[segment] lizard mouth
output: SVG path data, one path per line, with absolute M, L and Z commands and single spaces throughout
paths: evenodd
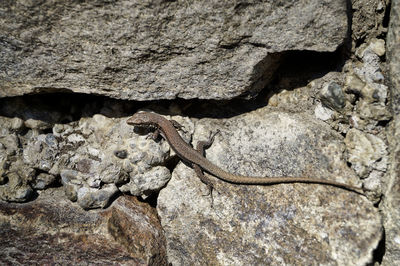
M 128 125 L 132 125 L 137 126 L 146 124 L 143 122 L 145 121 L 143 121 L 140 119 L 138 119 L 134 117 L 130 117 L 126 122 Z
M 129 125 L 137 125 L 138 124 L 137 121 L 133 120 L 135 119 L 130 118 L 125 122 Z

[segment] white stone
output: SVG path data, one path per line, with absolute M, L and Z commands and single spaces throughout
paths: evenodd
M 314 113 L 316 117 L 317 118 L 324 121 L 331 119 L 334 113 L 334 111 L 330 109 L 325 107 L 320 103 L 319 102 L 315 108 Z

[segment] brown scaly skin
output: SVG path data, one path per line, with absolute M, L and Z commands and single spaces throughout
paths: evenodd
M 184 141 L 176 130 L 177 124 L 175 121 L 170 121 L 159 115 L 154 113 L 144 112 L 138 112 L 127 120 L 127 124 L 135 126 L 146 127 L 154 127 L 161 132 L 163 136 L 168 142 L 172 148 L 182 160 L 199 166 L 205 171 L 225 181 L 237 184 L 260 185 L 269 185 L 283 183 L 312 183 L 335 186 L 364 195 L 363 189 L 341 183 L 327 180 L 313 178 L 299 177 L 255 177 L 238 175 L 230 173 L 222 169 L 208 160 L 199 152 L 192 148 L 189 144 Z

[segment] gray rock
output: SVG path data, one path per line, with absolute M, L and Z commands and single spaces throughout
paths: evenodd
M 351 166 L 360 177 L 365 178 L 369 175 L 372 170 L 377 170 L 383 173 L 386 172 L 388 163 L 387 160 L 388 159 L 387 152 L 387 147 L 383 140 L 378 137 L 371 134 L 365 133 L 356 129 L 350 129 L 346 136 L 345 141 L 348 153 L 348 161 L 353 165 Z
M 11 202 L 24 202 L 30 200 L 35 193 L 29 184 L 34 180 L 36 173 L 35 169 L 31 168 L 22 161 L 22 146 L 23 138 L 19 134 L 24 127 L 21 119 L 15 118 L 10 118 L 0 117 L 0 177 L 0 199 Z
M 10 122 L 11 126 L 10 124 L 10 129 L 15 130 L 13 131 L 18 131 L 22 129 L 24 129 L 24 122 L 21 118 L 15 117 L 16 118 L 12 118 Z
M 378 39 L 374 38 L 373 40 L 372 38 L 370 45 L 369 45 L 371 50 L 376 54 L 379 56 L 383 56 L 386 52 L 385 43 L 385 41 L 381 39 Z
M 352 20 L 351 29 L 352 37 L 354 41 L 358 41 L 363 39 L 370 40 L 370 39 L 381 35 L 387 32 L 387 26 L 383 25 L 384 18 L 388 3 L 387 1 L 377 0 L 351 0 L 352 10 Z
M 58 91 L 68 91 L 90 93 L 124 99 L 144 100 L 181 98 L 228 99 L 245 94 L 255 94 L 267 84 L 278 66 L 281 53 L 294 50 L 325 51 L 335 51 L 345 40 L 348 29 L 348 22 L 346 1 L 313 0 L 309 1 L 270 1 L 247 4 L 237 1 L 211 2 L 199 1 L 182 2 L 178 1 L 125 1 L 112 2 L 88 2 L 84 4 L 67 1 L 59 1 L 55 3 L 28 1 L 6 3 L 1 16 L 3 37 L 0 53 L 0 88 L 0 97 L 20 95 L 27 93 Z
M 130 173 L 130 181 L 119 188 L 121 192 L 128 192 L 133 195 L 140 196 L 144 199 L 153 192 L 157 191 L 167 183 L 171 177 L 170 171 L 165 166 L 158 166 L 158 164 L 165 164 L 165 160 L 176 154 L 170 147 L 165 140 L 161 140 L 161 145 L 146 135 L 141 135 L 143 136 L 135 135 L 129 142 L 129 147 L 132 151 L 129 158 L 130 166 L 134 168 Z M 193 123 L 188 119 L 183 119 L 180 117 L 166 117 L 172 119 L 184 126 L 185 130 L 181 136 L 188 142 L 194 129 Z
M 53 175 L 45 173 L 40 173 L 40 174 L 36 176 L 34 181 L 32 182 L 32 186 L 35 190 L 36 189 L 42 190 L 47 188 L 51 185 L 53 184 L 56 179 L 57 178 Z
M 31 138 L 24 149 L 23 154 L 25 163 L 31 167 L 43 171 L 53 176 L 60 175 L 66 195 L 71 201 L 77 201 L 79 205 L 86 209 L 104 207 L 108 204 L 110 199 L 119 191 L 128 193 L 145 198 L 165 185 L 171 177 L 170 171 L 163 165 L 168 158 L 173 155 L 165 142 L 161 145 L 145 135 L 135 133 L 135 128 L 126 124 L 126 119 L 110 119 L 100 115 L 96 115 L 92 118 L 86 118 L 74 123 L 62 125 L 55 125 L 52 134 L 40 134 Z M 44 186 L 40 176 L 33 182 L 35 187 L 39 189 Z M 187 128 L 194 127 L 181 119 L 180 121 Z M 123 150 L 124 156 L 119 155 Z
M 363 187 L 367 190 L 373 191 L 377 191 L 380 195 L 382 192 L 382 181 L 384 177 L 385 173 L 385 172 L 374 170 L 372 170 L 369 175 L 364 181 L 363 183 Z M 378 200 L 377 204 L 379 202 Z
M 391 86 L 390 87 L 392 113 L 393 117 L 388 132 L 388 145 L 390 153 L 388 173 L 385 175 L 383 204 L 380 205 L 384 216 L 384 221 L 386 237 L 385 240 L 385 254 L 383 258 L 382 265 L 396 265 L 400 264 L 400 201 L 400 112 L 400 38 L 399 34 L 400 30 L 400 1 L 396 0 L 391 3 L 390 21 L 387 39 L 387 54 Z
M 332 108 L 336 110 L 338 110 L 342 109 L 345 105 L 345 97 L 341 86 L 335 82 L 329 82 L 331 83 L 325 85 L 320 92 L 321 101 L 327 106 Z
M 361 61 L 354 63 L 350 63 L 348 66 L 348 72 L 345 78 L 345 92 L 360 96 L 360 99 L 356 102 L 354 111 L 361 119 L 365 120 L 363 123 L 358 125 L 358 128 L 363 130 L 367 128 L 375 127 L 378 121 L 387 121 L 391 119 L 391 113 L 387 104 L 388 98 L 388 87 L 383 84 L 384 78 L 381 68 L 381 60 L 377 53 L 381 54 L 383 51 L 380 50 L 378 43 L 382 43 L 383 40 L 374 39 L 357 49 L 356 53 Z
M 388 105 L 384 104 L 376 103 L 368 103 L 368 102 L 364 100 L 360 100 L 356 106 L 357 110 L 358 114 L 359 113 L 361 118 L 370 120 L 383 121 L 388 121 L 390 120 L 392 116 L 388 108 Z
M 133 195 L 140 196 L 144 198 L 156 191 L 157 191 L 162 187 L 169 181 L 171 177 L 171 173 L 166 167 L 162 166 L 156 166 L 143 173 L 139 174 L 138 173 L 133 175 L 129 182 L 123 185 L 119 189 L 123 192 L 127 192 Z
M 84 209 L 104 208 L 110 203 L 110 199 L 119 191 L 115 184 L 104 184 L 103 186 L 94 188 L 89 185 L 91 183 L 85 182 L 86 178 L 83 174 L 77 171 L 71 170 L 62 170 L 61 173 L 61 178 L 65 194 L 70 201 L 76 201 Z
M 215 186 L 213 206 L 207 188 L 196 176 L 192 169 L 180 163 L 173 173 L 172 179 L 165 188 L 160 191 L 157 207 L 166 236 L 168 258 L 173 265 L 243 265 L 312 264 L 316 261 L 322 264 L 345 264 L 350 262 L 356 265 L 363 265 L 372 260 L 372 253 L 380 240 L 382 227 L 378 211 L 365 197 L 339 188 L 313 184 L 282 184 L 267 186 L 233 185 L 211 177 Z M 202 119 L 196 125 L 194 140 L 206 140 L 210 131 L 221 130 L 212 146 L 207 152 L 208 159 L 230 172 L 254 176 L 310 176 L 318 178 L 326 178 L 349 184 L 359 183 L 352 170 L 347 167 L 343 157 L 344 146 L 342 137 L 330 129 L 325 123 L 316 121 L 306 115 L 302 116 L 279 112 L 270 112 L 265 108 L 243 115 L 223 120 Z
M 350 73 L 345 76 L 345 84 L 346 92 L 360 95 L 362 90 L 366 84 L 365 82 L 361 80 L 361 78 L 357 75 L 353 73 Z
M 52 128 L 52 125 L 44 121 L 35 119 L 27 119 L 24 124 L 28 128 L 40 130 L 43 130 Z
M 281 56 L 289 55 L 289 63 L 295 62 L 286 51 L 335 51 L 349 35 L 347 22 L 350 17 L 353 40 L 365 40 L 346 61 L 344 72 L 330 72 L 317 79 L 297 78 L 305 72 L 294 69 L 289 75 L 279 72 L 282 77 L 268 104 L 297 115 L 262 110 L 222 121 L 204 119 L 197 123 L 194 140 L 207 139 L 209 132 L 220 128 L 222 133 L 208 152 L 208 158 L 229 171 L 249 175 L 302 175 L 325 178 L 359 185 L 361 176 L 364 188 L 383 194 L 380 210 L 384 216 L 385 238 L 380 233 L 381 226 L 377 210 L 365 199 L 334 187 L 305 184 L 289 184 L 264 187 L 235 186 L 215 179 L 214 203 L 212 207 L 206 186 L 195 177 L 192 170 L 181 164 L 175 169 L 171 181 L 161 193 L 158 206 L 168 238 L 168 253 L 173 264 L 314 264 L 367 264 L 378 241 L 386 239 L 383 265 L 399 265 L 399 153 L 400 80 L 399 75 L 398 0 L 394 1 L 388 43 L 387 57 L 391 78 L 389 83 L 386 79 L 384 28 L 382 24 L 386 6 L 382 0 L 354 1 L 274 1 L 247 4 L 235 1 L 220 3 L 162 1 L 64 2 L 23 1 L 0 3 L 0 30 L 3 34 L 0 43 L 0 97 L 61 90 L 103 95 L 121 99 L 200 98 L 230 99 L 237 96 L 254 95 L 270 81 L 281 61 Z M 82 208 L 100 208 L 106 206 L 118 191 L 144 197 L 164 186 L 172 176 L 165 165 L 174 154 L 164 140 L 154 141 L 125 124 L 125 119 L 110 119 L 103 116 L 90 116 L 98 111 L 109 117 L 124 117 L 127 108 L 121 101 L 106 104 L 99 110 L 92 101 L 77 112 L 78 105 L 65 104 L 57 110 L 43 108 L 47 101 L 40 94 L 40 101 L 29 104 L 31 97 L 7 97 L 0 102 L 0 114 L 11 118 L 0 118 L 0 198 L 7 201 L 21 202 L 29 200 L 38 188 L 39 198 L 53 189 L 42 190 L 60 175 L 67 198 L 78 203 L 68 205 Z M 163 239 L 159 233 L 146 239 L 148 217 L 136 214 L 138 203 L 118 205 L 106 225 L 112 236 L 65 234 L 65 207 L 56 204 L 66 196 L 58 195 L 48 208 L 34 208 L 36 201 L 5 208 L 5 215 L 22 211 L 9 219 L 1 217 L 0 263 L 12 263 L 17 250 L 21 263 L 32 262 L 32 257 L 45 257 L 38 264 L 64 263 L 61 258 L 75 258 L 70 250 L 98 250 L 98 242 L 108 245 L 98 253 L 80 253 L 74 263 L 85 257 L 89 263 L 109 264 L 110 258 L 116 263 L 166 264 L 152 261 L 163 248 L 153 239 Z M 71 218 L 78 232 L 92 218 L 81 213 Z M 183 136 L 190 141 L 195 126 L 188 119 L 180 121 L 189 132 Z M 35 220 L 31 228 L 14 230 L 22 214 L 23 222 Z M 392 102 L 393 118 L 385 142 L 385 125 L 392 117 L 388 102 Z M 42 226 L 48 216 L 55 218 L 61 225 Z M 122 243 L 134 258 L 129 258 L 115 242 Z M 78 117 L 90 117 L 68 124 L 54 124 L 73 120 Z M 48 245 L 64 248 L 54 255 Z M 30 243 L 41 243 L 40 249 L 30 249 Z M 178 103 L 168 111 L 179 113 Z M 322 74 L 318 65 L 318 73 L 308 70 L 314 77 Z M 32 233 L 32 228 L 39 232 L 43 227 L 44 235 Z M 99 233 L 96 217 L 93 232 Z M 335 84 L 343 85 L 342 95 Z M 92 210 L 91 215 L 105 210 Z M 318 102 L 318 94 L 325 106 Z
M 31 129 L 27 127 L 23 137 L 18 131 L 26 127 L 17 119 L 0 118 L 4 125 L 0 130 L 0 192 L 2 200 L 13 201 L 26 201 L 33 193 L 32 188 L 39 190 L 44 189 L 50 185 L 60 176 L 67 197 L 72 201 L 77 201 L 84 208 L 92 208 L 105 207 L 118 190 L 145 198 L 165 185 L 171 177 L 170 171 L 164 165 L 166 160 L 174 154 L 165 142 L 161 145 L 143 134 L 136 134 L 134 127 L 126 125 L 126 118 L 118 119 L 110 119 L 100 115 L 96 115 L 92 118 L 84 118 L 77 122 L 66 124 L 56 124 L 53 129 L 53 133 L 41 134 L 37 128 Z M 193 124 L 180 118 L 180 123 L 184 124 L 186 129 L 193 128 Z M 190 139 L 190 133 L 185 134 L 185 139 Z
M 59 160 L 60 153 L 60 149 L 59 144 L 56 138 L 53 134 L 41 134 L 36 137 L 31 138 L 28 143 L 28 145 L 24 148 L 23 153 L 24 162 L 34 167 L 43 171 L 50 171 L 53 167 L 56 161 Z
M 83 182 L 79 177 L 78 179 L 79 172 L 72 170 L 62 170 L 60 174 L 61 175 L 61 179 L 66 197 L 70 200 L 74 202 L 77 201 L 78 196 L 77 195 L 77 191 L 83 186 Z
M 5 201 L 12 202 L 25 202 L 31 199 L 33 195 L 33 191 L 29 184 L 35 176 L 35 170 L 24 165 L 20 160 L 11 164 L 7 170 L 3 174 L 3 185 L 0 185 L 0 199 Z
M 84 209 L 102 208 L 107 207 L 109 203 L 111 198 L 119 191 L 115 184 L 106 184 L 101 188 L 92 188 L 83 186 L 78 189 L 77 194 L 77 201 L 80 206 Z
M 365 101 L 369 103 L 378 103 L 385 104 L 387 100 L 388 92 L 388 87 L 382 84 L 379 84 L 373 83 L 371 84 L 367 84 L 362 88 L 360 92 Z
M 334 113 L 331 109 L 325 107 L 321 104 L 318 104 L 315 108 L 314 113 L 316 117 L 317 118 L 324 121 L 328 120 L 332 118 Z
M 368 43 L 367 47 L 361 47 L 356 50 L 356 53 L 362 61 L 363 64 L 358 67 L 354 68 L 355 73 L 360 77 L 367 83 L 377 83 L 382 82 L 384 77 L 381 71 L 381 63 L 379 56 L 376 54 L 371 46 L 371 43 Z M 372 47 L 374 46 L 372 43 Z

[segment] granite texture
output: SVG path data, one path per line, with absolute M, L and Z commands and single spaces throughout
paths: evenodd
M 239 1 L 82 1 L 6 1 L 0 2 L 0 29 L 1 35 L 0 56 L 0 97 L 12 96 L 49 91 L 69 91 L 103 95 L 120 99 L 143 100 L 184 98 L 229 99 L 241 95 L 254 95 L 270 82 L 283 51 L 304 50 L 323 52 L 333 52 L 345 41 L 348 25 L 346 0 L 278 1 L 273 0 L 250 3 Z
M 400 201 L 400 34 L 400 1 L 393 0 L 392 5 L 387 43 L 389 67 L 389 73 L 391 85 L 391 104 L 393 116 L 388 132 L 388 138 L 390 150 L 390 167 L 388 172 L 385 176 L 384 196 L 383 203 L 381 206 L 384 214 L 384 221 L 386 237 L 385 242 L 385 255 L 383 259 L 383 265 L 396 265 L 400 263 Z
M 372 261 L 372 254 L 381 238 L 382 229 L 381 220 L 378 211 L 366 197 L 335 187 L 313 184 L 281 184 L 264 186 L 238 185 L 230 184 L 212 177 L 215 188 L 212 199 L 205 185 L 199 180 L 194 171 L 183 164 L 179 164 L 173 173 L 171 181 L 160 193 L 157 207 L 166 236 L 168 259 L 175 265 L 245 265 L 310 264 L 316 262 L 329 265 L 344 264 L 363 265 Z M 253 176 L 309 176 L 317 178 L 334 180 L 348 184 L 356 184 L 358 179 L 347 166 L 342 156 L 345 146 L 341 136 L 322 123 L 313 121 L 312 117 L 294 115 L 280 112 L 271 112 L 266 108 L 225 120 L 207 119 L 197 121 L 194 142 L 206 139 L 210 131 L 221 130 L 214 143 L 207 152 L 207 158 L 230 172 Z
M 33 202 L 21 204 L 10 204 L 0 203 L 0 230 L 2 236 L 0 242 L 0 263 L 4 265 L 24 265 L 31 264 L 46 265 L 63 264 L 86 265 L 167 265 L 164 239 L 157 215 L 150 207 L 129 196 L 121 197 L 107 210 L 87 212 L 77 205 L 73 205 L 65 198 L 61 189 L 52 188 L 42 192 L 40 196 Z

